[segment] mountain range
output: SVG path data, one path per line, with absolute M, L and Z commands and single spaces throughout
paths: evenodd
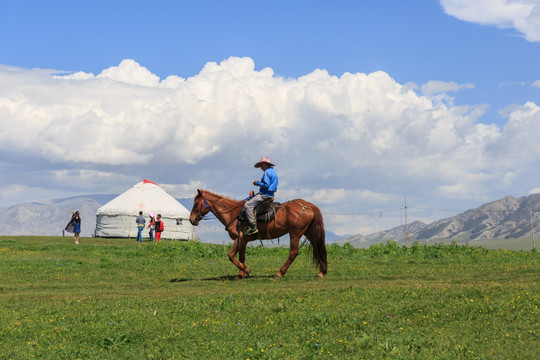
M 0 234 L 5 235 L 37 235 L 58 236 L 63 234 L 63 230 L 71 219 L 71 210 L 80 212 L 81 218 L 81 236 L 86 237 L 90 236 L 94 233 L 96 222 L 96 213 L 97 209 L 115 197 L 117 195 L 88 195 L 40 202 L 25 203 L 16 205 L 5 208 L 0 208 Z
M 421 243 L 433 243 L 448 239 L 456 241 L 457 243 L 478 241 L 486 239 L 500 238 L 505 239 L 515 239 L 532 236 L 533 227 L 536 228 L 540 222 L 540 194 L 533 194 L 528 196 L 517 198 L 510 196 L 483 205 L 477 208 L 465 211 L 455 216 L 438 220 L 429 224 L 418 221 L 413 222 L 407 225 L 407 240 L 405 225 L 367 235 L 351 235 L 340 238 L 338 243 L 348 242 L 357 247 L 365 247 L 371 244 L 387 240 L 392 240 L 400 243 L 417 241 Z
M 459 243 L 494 238 L 515 239 L 531 236 L 531 223 L 535 228 L 540 222 L 540 193 L 518 198 L 510 196 L 461 213 L 455 216 L 438 220 L 429 224 L 418 221 L 413 222 L 407 225 L 408 242 L 418 241 L 422 243 L 436 242 L 443 239 L 451 239 Z M 70 210 L 78 210 L 81 215 L 82 224 L 81 237 L 93 237 L 96 221 L 96 210 L 117 195 L 86 195 L 69 198 L 20 204 L 0 209 L 0 235 L 48 235 L 57 236 L 61 235 L 71 216 Z M 363 247 L 386 240 L 391 240 L 401 243 L 405 243 L 405 225 L 367 235 L 358 234 L 341 237 L 330 231 L 326 232 L 327 242 L 350 243 L 354 246 Z M 214 218 L 208 217 L 208 221 L 202 221 L 195 231 L 195 236 L 202 242 L 224 243 L 230 240 L 222 224 Z M 178 199 L 188 210 L 192 207 L 193 199 Z M 288 238 L 283 238 L 281 243 L 288 243 Z

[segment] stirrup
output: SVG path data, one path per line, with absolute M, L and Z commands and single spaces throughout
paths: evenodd
M 248 226 L 248 227 L 244 233 L 244 235 L 250 235 L 254 234 L 258 232 L 258 229 L 256 227 L 254 228 L 250 226 Z

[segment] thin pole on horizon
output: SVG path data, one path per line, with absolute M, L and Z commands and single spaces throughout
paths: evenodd
M 404 197 L 404 201 L 405 219 L 405 235 L 406 247 L 408 247 L 408 232 L 407 215 L 407 211 L 406 194 Z
M 535 246 L 534 229 L 532 218 L 532 211 L 533 210 L 529 209 L 530 221 L 531 225 L 532 241 L 533 249 L 537 248 Z

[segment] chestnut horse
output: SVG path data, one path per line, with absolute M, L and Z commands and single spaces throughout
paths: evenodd
M 318 207 L 313 204 L 301 199 L 294 200 L 281 204 L 273 220 L 267 223 L 257 222 L 258 233 L 247 236 L 243 236 L 243 230 L 238 230 L 238 214 L 247 200 L 238 201 L 204 190 L 198 190 L 190 216 L 190 222 L 196 227 L 206 214 L 212 212 L 223 225 L 234 243 L 229 254 L 229 259 L 239 270 L 239 279 L 250 275 L 250 270 L 245 264 L 245 251 L 248 242 L 260 239 L 273 239 L 283 236 L 288 233 L 290 237 L 290 254 L 287 260 L 274 277 L 282 278 L 299 253 L 299 241 L 304 234 L 312 246 L 313 261 L 320 271 L 317 277 L 323 277 L 327 272 L 327 253 L 325 243 L 325 233 L 322 215 Z M 239 259 L 234 258 L 239 252 Z

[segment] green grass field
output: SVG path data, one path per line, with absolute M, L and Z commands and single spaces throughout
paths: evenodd
M 137 243 L 133 240 L 83 238 L 78 246 L 61 237 L 4 237 L 0 241 L 0 359 L 7 359 L 361 359 L 540 359 L 540 254 L 536 251 L 518 252 L 452 245 L 398 247 L 393 243 L 374 245 L 369 250 L 333 245 L 328 248 L 329 272 L 325 279 L 317 279 L 306 245 L 282 281 L 272 278 L 288 256 L 288 248 L 248 248 L 247 261 L 254 276 L 244 280 L 235 280 L 236 270 L 226 257 L 230 246 L 189 242 Z

